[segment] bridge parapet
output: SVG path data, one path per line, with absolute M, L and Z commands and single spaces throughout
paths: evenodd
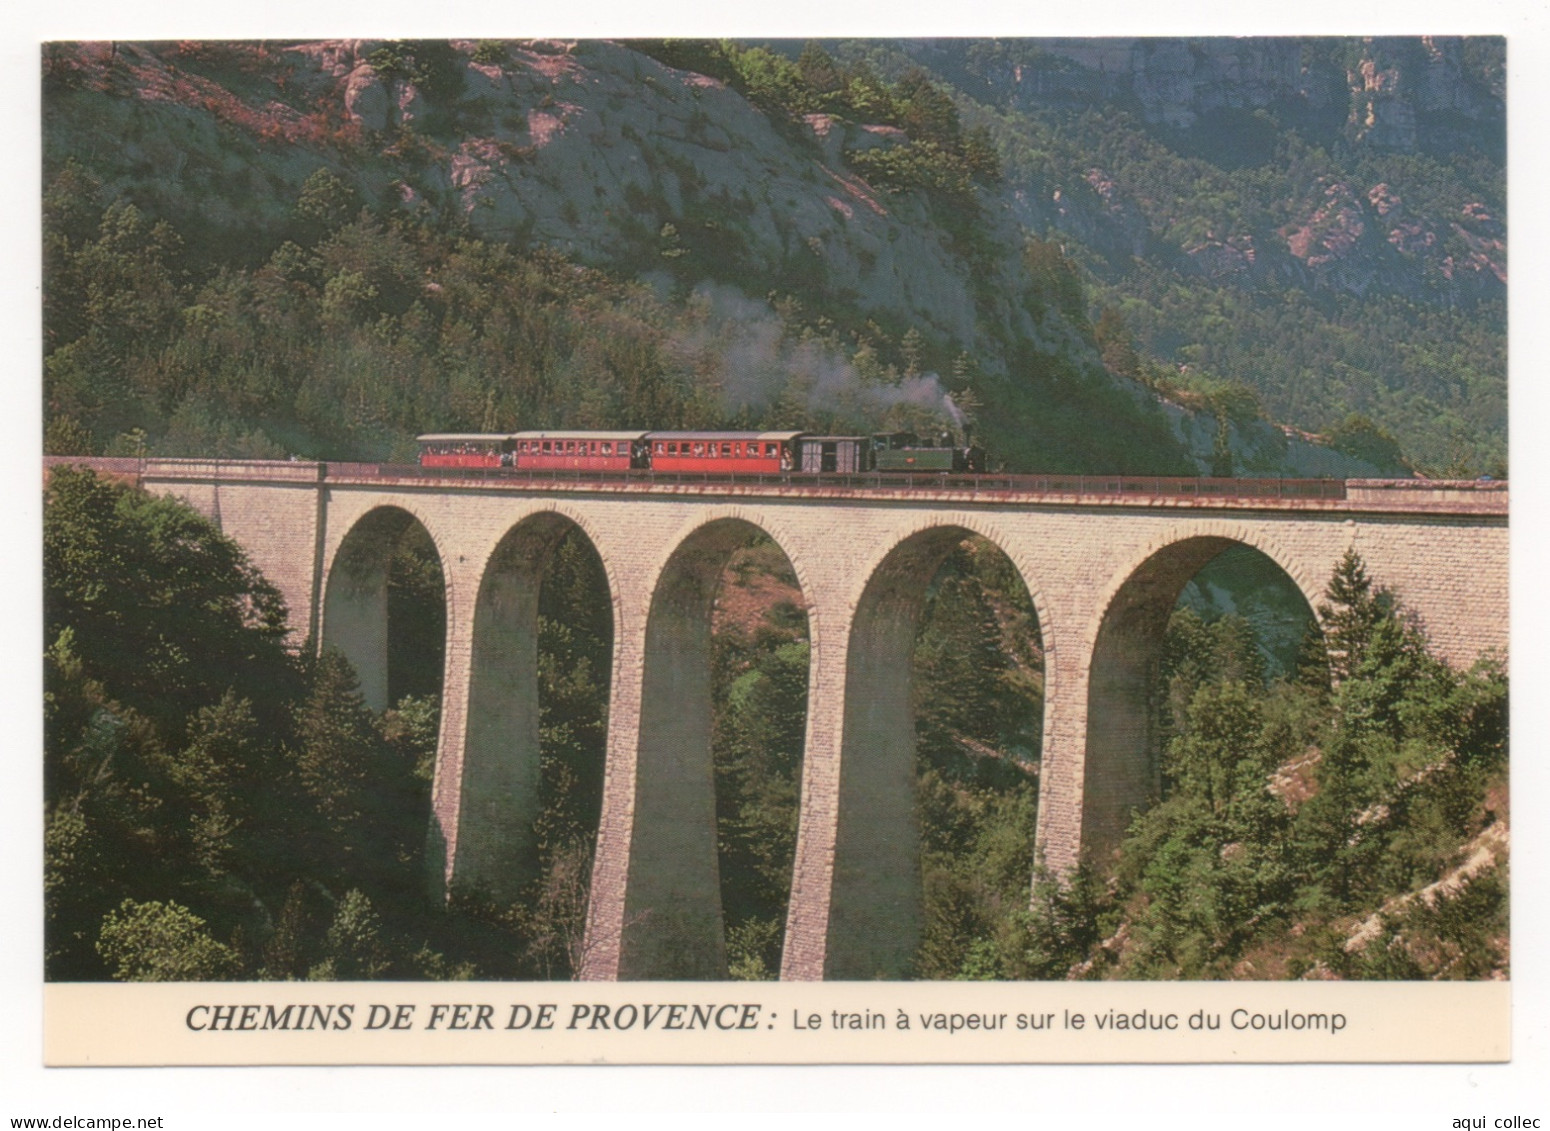
M 1479 514 L 1507 513 L 1509 494 L 1507 482 L 1492 480 L 1409 480 L 1346 480 L 1346 494 L 1350 504 L 1367 509 L 1392 510 L 1427 510 Z
M 213 460 L 152 458 L 142 461 L 141 476 L 146 479 L 213 480 L 240 482 L 315 482 L 324 478 L 326 464 L 313 461 L 291 461 Z
M 873 501 L 892 499 L 937 504 L 983 504 L 1120 508 L 1506 515 L 1510 507 L 1507 481 L 1395 479 L 1327 480 L 1174 478 L 1147 476 L 937 475 L 832 475 L 823 477 L 789 474 L 732 477 L 649 472 L 610 476 L 590 473 L 423 469 L 416 466 L 351 462 L 45 457 L 45 468 L 66 464 L 93 468 L 108 474 L 162 482 L 298 482 L 443 492 L 487 491 L 776 499 L 785 498 Z

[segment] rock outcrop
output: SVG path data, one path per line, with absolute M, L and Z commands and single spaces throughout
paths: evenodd
M 1218 138 L 1237 129 L 1250 131 L 1262 145 L 1289 127 L 1316 144 L 1409 154 L 1475 149 L 1498 158 L 1505 144 L 1505 111 L 1500 77 L 1486 64 L 1466 66 L 1466 40 L 1440 37 L 1382 38 L 1338 41 L 1302 38 L 1041 39 L 995 63 L 950 40 L 917 45 L 915 53 L 991 103 L 1017 109 L 1074 111 L 1098 105 L 1128 107 L 1152 128 L 1196 151 L 1232 153 Z M 1255 287 L 1270 281 L 1361 295 L 1378 286 L 1413 298 L 1440 297 L 1451 303 L 1500 294 L 1508 276 L 1502 225 L 1482 202 L 1467 203 L 1459 215 L 1431 216 L 1408 208 L 1392 185 L 1323 179 L 1309 186 L 1289 186 L 1285 205 L 1293 217 L 1276 229 L 1212 230 L 1169 245 L 1162 232 L 1173 219 L 1136 199 L 1145 191 L 1122 183 L 1112 170 L 1093 168 L 1078 182 L 1052 187 L 1014 184 L 1016 213 L 1028 227 L 1066 233 L 1117 265 L 1142 256 L 1170 258 L 1176 267 L 1204 278 Z M 1501 41 L 1467 41 L 1489 58 Z
M 112 59 L 91 46 L 62 63 L 73 87 L 45 127 L 52 159 L 86 153 L 110 189 L 238 227 L 280 223 L 308 175 L 326 166 L 349 178 L 365 200 L 456 215 L 479 237 L 546 244 L 582 262 L 631 267 L 646 278 L 676 257 L 692 256 L 708 278 L 802 279 L 866 312 L 975 350 L 983 332 L 976 292 L 1014 291 L 1020 235 L 1009 210 L 986 209 L 993 244 L 1006 250 L 987 278 L 955 251 L 918 196 L 877 192 L 843 163 L 844 151 L 901 143 L 902 132 L 815 116 L 795 130 L 784 130 L 719 81 L 668 67 L 626 46 L 601 41 L 508 43 L 500 63 L 475 63 L 473 43 L 456 43 L 455 98 L 435 99 L 409 76 L 380 73 L 371 61 L 379 41 L 348 40 L 290 45 L 117 45 Z M 1000 309 L 1001 333 L 1036 338 L 1039 330 L 1011 303 Z M 181 162 L 184 175 L 169 182 L 164 172 L 169 162 Z M 266 184 L 265 202 L 252 191 L 254 179 Z
M 1097 101 L 1133 100 L 1145 121 L 1181 131 L 1207 126 L 1223 111 L 1270 111 L 1287 124 L 1347 127 L 1354 140 L 1372 147 L 1407 152 L 1455 145 L 1503 130 L 1505 108 L 1500 86 L 1465 67 L 1463 39 L 1426 36 L 1340 42 L 1302 37 L 1253 37 L 1042 39 L 1036 42 L 1040 53 L 1030 62 L 1010 63 L 989 78 L 1026 105 L 1054 104 L 1090 105 Z

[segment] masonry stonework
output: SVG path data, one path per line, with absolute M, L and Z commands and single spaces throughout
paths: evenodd
M 1349 547 L 1415 614 L 1441 656 L 1459 667 L 1508 646 L 1506 485 L 1350 483 L 1345 500 L 1221 499 L 742 485 L 546 483 L 341 473 L 320 466 L 150 461 L 140 476 L 147 488 L 178 495 L 218 521 L 286 595 L 297 637 L 338 644 L 354 661 L 374 707 L 386 702 L 385 553 L 410 522 L 422 524 L 441 557 L 448 617 L 442 720 L 431 824 L 436 885 L 465 884 L 511 895 L 534 867 L 531 825 L 536 803 L 536 600 L 548 555 L 563 532 L 579 528 L 602 559 L 615 618 L 604 792 L 581 971 L 589 979 L 725 976 L 709 742 L 709 623 L 716 581 L 731 549 L 752 527 L 767 532 L 792 562 L 808 611 L 811 655 L 800 817 L 782 972 L 783 979 L 896 977 L 904 973 L 920 929 L 919 850 L 913 803 L 913 727 L 909 711 L 909 652 L 927 586 L 945 554 L 971 533 L 1005 551 L 1029 588 L 1045 653 L 1045 707 L 1036 844 L 1056 871 L 1114 846 L 1132 809 L 1155 796 L 1157 781 L 1146 729 L 1145 690 L 1169 612 L 1187 579 L 1226 546 L 1249 545 L 1276 562 L 1315 609 L 1334 565 Z

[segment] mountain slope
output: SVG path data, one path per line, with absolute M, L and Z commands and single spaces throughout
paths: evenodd
M 1504 473 L 1506 450 L 1505 44 L 1502 39 L 1429 37 L 1350 39 L 1300 37 L 921 42 L 905 44 L 894 66 L 925 64 L 964 93 L 966 121 L 983 115 L 996 134 L 1018 218 L 1033 232 L 1053 234 L 1088 269 L 1096 303 L 1119 313 L 1141 352 L 1169 370 L 1240 380 L 1253 387 L 1272 417 L 1310 431 L 1329 431 L 1359 413 L 1393 435 L 1410 460 L 1434 474 Z
M 1018 470 L 1367 474 L 1398 469 L 1397 456 L 1308 444 L 1217 392 L 1223 381 L 1254 390 L 1271 411 L 1304 427 L 1328 428 L 1356 410 L 1387 420 L 1364 400 L 1316 408 L 1285 394 L 1283 375 L 1246 372 L 1200 341 L 1176 341 L 1175 265 L 1154 263 L 1158 217 L 1121 182 L 1059 164 L 1040 182 L 1017 141 L 1038 125 L 1015 83 L 1004 112 L 953 94 L 940 73 L 989 98 L 1000 75 L 968 46 L 904 45 L 941 69 L 937 82 L 883 58 L 876 70 L 845 55 L 717 45 L 462 41 L 336 41 L 287 44 L 53 44 L 44 49 L 48 308 L 46 386 L 53 447 L 225 454 L 402 455 L 416 430 L 594 423 L 946 428 L 970 416 L 996 462 Z M 549 278 L 555 261 L 602 270 L 556 310 L 481 273 L 471 322 L 444 273 L 465 260 L 470 242 L 507 251 Z M 1115 307 L 1146 364 L 1117 369 L 1095 333 L 1096 304 Z M 285 293 L 286 317 L 243 321 L 254 288 Z M 1128 227 L 1139 258 L 1104 269 L 1116 223 Z M 490 338 L 496 323 L 530 320 L 545 346 Z M 617 373 L 641 365 L 672 395 L 636 398 L 643 375 Z M 356 418 L 339 423 L 320 411 L 347 389 Z M 150 307 L 108 333 L 98 312 Z M 1045 131 L 1067 159 L 1075 134 Z M 1475 442 L 1486 407 L 1460 425 Z M 1229 314 L 1250 331 L 1260 308 Z M 371 367 L 398 392 L 372 389 Z M 584 358 L 588 348 L 637 360 Z M 1290 364 L 1321 366 L 1292 350 Z

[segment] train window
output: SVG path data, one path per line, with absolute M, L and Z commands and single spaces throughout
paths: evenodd
M 657 441 L 655 445 L 655 450 L 654 454 L 658 455 L 662 455 L 665 453 L 667 446 L 663 441 Z
M 705 446 L 703 442 L 695 442 L 693 445 L 693 455 L 699 457 L 704 455 Z
M 599 443 L 598 447 L 600 455 L 609 456 L 613 455 L 613 444 L 609 441 L 604 441 Z
M 774 458 L 777 454 L 777 444 L 773 442 L 766 442 L 764 453 L 766 457 Z
M 542 443 L 542 451 L 546 454 L 552 453 L 552 441 L 548 440 L 544 440 Z

